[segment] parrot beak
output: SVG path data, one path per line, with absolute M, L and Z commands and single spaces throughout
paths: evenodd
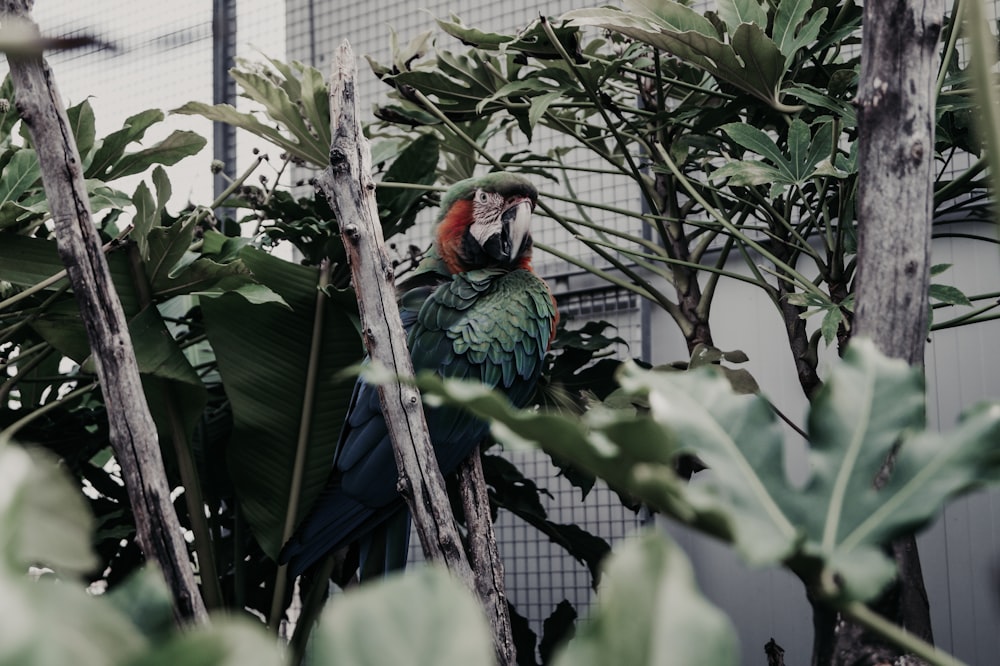
M 508 204 L 507 208 L 501 213 L 501 228 L 499 232 L 488 239 L 484 246 L 485 251 L 494 259 L 501 262 L 512 262 L 521 256 L 530 243 L 530 218 L 533 208 L 531 200 L 526 197 L 518 197 Z

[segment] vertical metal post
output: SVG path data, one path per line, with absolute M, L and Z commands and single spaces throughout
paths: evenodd
M 236 99 L 235 81 L 229 76 L 228 71 L 235 63 L 237 26 L 236 0 L 213 0 L 213 103 L 235 105 Z M 236 174 L 236 138 L 235 127 L 216 121 L 213 125 L 213 159 L 219 161 L 224 165 L 222 171 L 214 175 L 214 196 L 217 197 L 224 191 Z M 223 226 L 220 231 L 227 232 Z M 221 224 L 225 224 L 224 218 Z

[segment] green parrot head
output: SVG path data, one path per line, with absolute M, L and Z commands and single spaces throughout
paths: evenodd
M 530 217 L 537 201 L 537 190 L 524 177 L 513 173 L 497 172 L 480 177 L 463 180 L 451 187 L 443 196 L 437 234 L 437 251 L 453 274 L 481 268 L 529 268 L 532 243 L 530 232 Z

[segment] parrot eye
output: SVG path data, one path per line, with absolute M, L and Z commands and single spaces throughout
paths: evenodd
M 483 190 L 477 190 L 476 195 L 476 200 L 481 203 L 486 203 L 489 198 L 488 194 Z

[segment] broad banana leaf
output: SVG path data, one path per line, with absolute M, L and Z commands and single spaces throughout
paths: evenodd
M 234 430 L 228 452 L 229 470 L 242 510 L 264 552 L 275 558 L 279 552 L 293 488 L 293 473 L 297 456 L 301 456 L 304 469 L 296 517 L 299 521 L 327 481 L 337 438 L 348 405 L 353 383 L 337 374 L 359 361 L 363 353 L 356 325 L 356 305 L 352 293 L 333 291 L 327 296 L 318 290 L 319 270 L 293 264 L 247 247 L 240 256 L 256 279 L 279 294 L 288 305 L 269 303 L 255 305 L 231 293 L 202 301 L 207 334 L 216 354 L 225 389 L 233 408 Z M 327 300 L 319 311 L 317 296 Z M 311 395 L 312 409 L 305 408 Z M 319 344 L 313 350 L 314 336 Z

